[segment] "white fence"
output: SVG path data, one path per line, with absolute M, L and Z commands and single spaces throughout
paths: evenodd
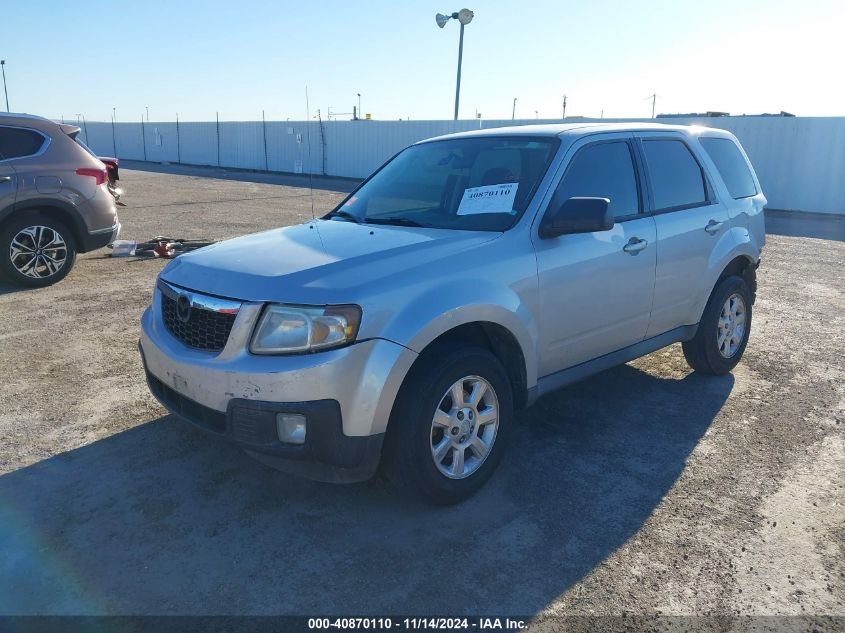
M 541 123 L 560 123 L 560 120 L 432 121 L 361 121 L 265 122 L 159 122 L 131 123 L 87 122 L 83 127 L 83 137 L 95 153 L 129 159 L 299 173 L 309 173 L 356 178 L 364 178 L 397 151 L 418 140 L 442 134 L 472 129 Z M 754 164 L 771 208 L 826 213 L 845 214 L 845 117 L 825 118 L 757 117 L 695 118 L 659 119 L 664 123 L 698 124 L 730 130 L 739 138 Z M 566 122 L 585 122 L 590 120 L 579 119 Z

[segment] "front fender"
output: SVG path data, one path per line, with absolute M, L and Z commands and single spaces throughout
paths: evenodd
M 538 328 L 531 309 L 522 298 L 526 293 L 531 296 L 536 288 L 536 279 L 532 290 L 530 281 L 526 280 L 525 287 L 515 289 L 511 287 L 475 279 L 454 278 L 446 283 L 434 286 L 402 306 L 383 327 L 381 337 L 401 344 L 415 352 L 419 353 L 438 337 L 448 331 L 459 326 L 476 322 L 486 322 L 498 325 L 508 330 L 518 342 L 525 360 L 527 385 L 530 389 L 537 382 L 537 355 L 535 342 L 538 336 Z

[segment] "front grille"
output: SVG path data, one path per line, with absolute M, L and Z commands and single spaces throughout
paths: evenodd
M 227 341 L 235 320 L 236 314 L 208 310 L 194 306 L 190 308 L 188 321 L 181 321 L 177 314 L 177 301 L 166 294 L 162 293 L 162 315 L 164 323 L 170 333 L 187 346 L 206 351 L 220 352 L 224 347 Z

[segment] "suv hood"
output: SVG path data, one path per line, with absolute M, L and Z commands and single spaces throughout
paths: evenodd
M 160 274 L 163 280 L 198 292 L 247 301 L 268 301 L 310 304 L 351 303 L 374 291 L 383 279 L 406 274 L 423 274 L 433 261 L 445 258 L 501 236 L 499 232 L 454 230 L 363 224 L 333 220 L 316 220 L 307 223 L 231 239 L 176 257 Z

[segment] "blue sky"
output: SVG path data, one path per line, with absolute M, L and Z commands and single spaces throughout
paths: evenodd
M 118 120 L 139 120 L 148 105 L 152 120 L 214 120 L 256 120 L 264 109 L 269 120 L 305 119 L 307 84 L 312 110 L 350 112 L 360 91 L 363 110 L 380 119 L 446 119 L 452 116 L 459 25 L 453 20 L 442 30 L 435 25 L 434 13 L 455 11 L 465 6 L 475 11 L 475 20 L 466 28 L 460 117 L 510 118 L 513 97 L 517 97 L 517 118 L 560 117 L 562 94 L 568 95 L 567 115 L 618 117 L 650 115 L 651 105 L 645 96 L 657 91 L 659 112 L 722 110 L 737 114 L 785 110 L 808 116 L 845 115 L 845 83 L 841 79 L 845 48 L 845 3 L 841 0 L 770 0 L 530 2 L 474 1 L 453 5 L 425 0 L 285 2 L 207 1 L 77 2 L 4 0 L 0 22 L 0 57 L 5 58 L 11 110 L 72 119 L 80 112 L 89 120 L 108 120 L 114 106 Z

